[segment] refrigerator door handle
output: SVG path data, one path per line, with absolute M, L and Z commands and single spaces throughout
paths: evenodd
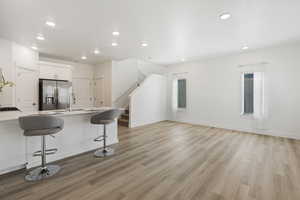
M 54 104 L 57 106 L 59 102 L 58 101 L 58 88 L 55 88 L 54 91 Z
M 76 104 L 76 96 L 74 92 L 73 91 L 72 96 L 73 104 Z

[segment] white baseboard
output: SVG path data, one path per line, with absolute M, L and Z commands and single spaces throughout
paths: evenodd
M 228 125 L 222 124 L 211 124 L 213 123 L 203 121 L 199 122 L 182 121 L 178 120 L 169 120 L 172 121 L 186 123 L 192 124 L 205 126 L 212 127 L 221 128 L 223 129 L 234 130 L 238 131 L 251 133 L 265 135 L 279 137 L 285 138 L 294 139 L 300 140 L 300 133 L 292 132 L 288 131 L 276 130 L 268 129 L 270 130 L 264 130 L 247 128 L 233 127 Z
M 15 171 L 22 169 L 25 169 L 26 168 L 26 164 L 21 164 L 23 165 L 20 165 L 4 169 L 0 169 L 0 175 L 1 175 Z

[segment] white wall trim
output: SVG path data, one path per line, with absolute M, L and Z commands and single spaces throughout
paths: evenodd
M 187 121 L 173 120 L 168 120 L 171 121 L 185 123 L 195 125 L 199 125 L 203 126 L 212 127 L 218 128 L 231 130 L 236 131 L 240 131 L 245 133 L 249 133 L 262 135 L 278 137 L 293 139 L 300 140 L 300 134 L 295 132 L 284 131 L 278 130 L 263 130 L 253 129 L 247 128 L 233 127 L 227 124 L 215 124 L 211 122 L 204 121 L 196 122 Z
M 16 171 L 21 169 L 25 169 L 26 168 L 26 164 L 21 164 L 23 165 L 19 165 L 17 166 L 4 169 L 1 169 L 0 171 L 0 175 L 6 174 L 11 172 Z

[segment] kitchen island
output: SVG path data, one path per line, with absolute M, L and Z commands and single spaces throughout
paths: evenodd
M 58 148 L 58 152 L 56 154 L 47 156 L 47 162 L 58 160 L 96 149 L 102 146 L 102 142 L 94 142 L 93 140 L 103 133 L 103 126 L 89 124 L 91 116 L 109 109 L 108 107 L 103 107 L 101 108 L 78 109 L 70 111 L 59 110 L 51 111 L 29 112 L 25 112 L 25 113 L 17 111 L 9 112 L 0 112 L 0 174 L 10 172 L 18 169 L 34 167 L 40 165 L 40 157 L 32 157 L 33 153 L 41 149 L 41 137 L 36 136 L 34 137 L 27 137 L 23 136 L 23 132 L 19 126 L 18 119 L 21 116 L 25 116 L 35 114 L 44 114 L 53 115 L 64 119 L 64 129 L 60 132 L 54 135 L 56 137 L 47 136 L 46 143 L 48 148 Z M 107 126 L 107 145 L 118 143 L 117 120 L 115 122 Z

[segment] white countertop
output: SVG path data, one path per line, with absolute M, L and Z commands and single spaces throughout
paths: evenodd
M 42 111 L 30 112 L 12 111 L 10 111 L 0 112 L 0 122 L 12 120 L 16 120 L 20 117 L 22 116 L 26 116 L 38 114 L 52 115 L 60 117 L 61 116 L 82 115 L 80 114 L 90 114 L 99 112 L 107 110 L 112 109 L 111 107 L 91 107 L 93 108 L 74 109 L 70 110 L 72 111 L 60 110 Z

